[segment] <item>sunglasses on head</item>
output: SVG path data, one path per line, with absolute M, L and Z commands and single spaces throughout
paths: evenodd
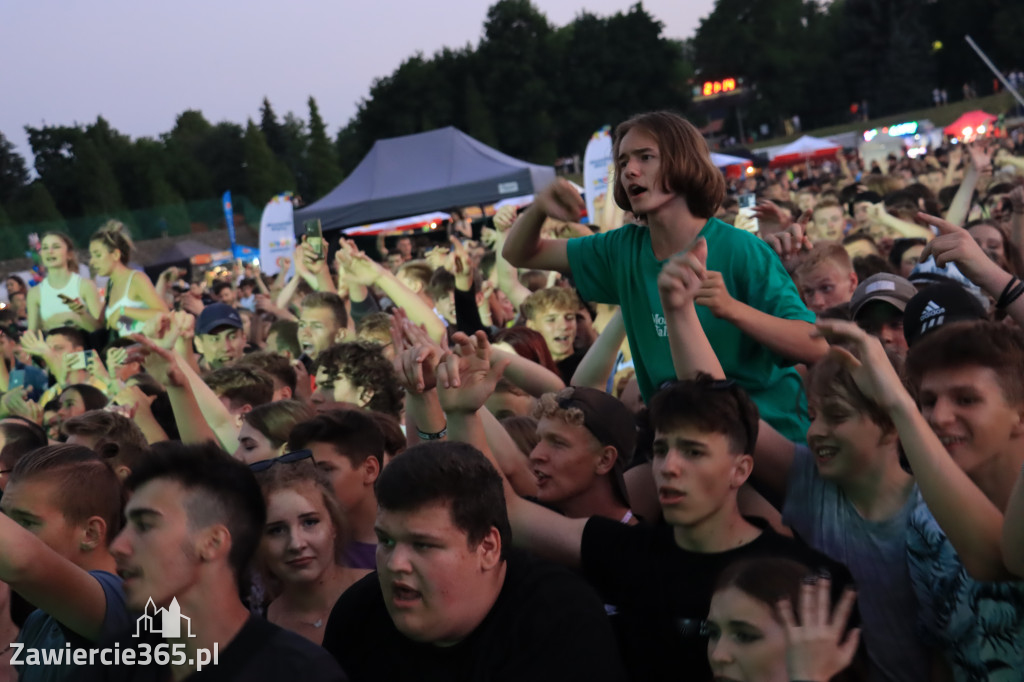
M 264 471 L 269 469 L 277 463 L 292 463 L 313 458 L 313 454 L 311 450 L 307 449 L 286 453 L 278 457 L 249 464 L 250 470 L 255 473 Z

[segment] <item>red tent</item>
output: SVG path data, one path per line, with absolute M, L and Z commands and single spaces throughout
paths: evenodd
M 951 124 L 944 128 L 944 133 L 951 136 L 960 137 L 971 137 L 977 134 L 984 134 L 984 131 L 977 131 L 980 126 L 989 126 L 997 117 L 980 110 L 974 110 L 963 114 Z

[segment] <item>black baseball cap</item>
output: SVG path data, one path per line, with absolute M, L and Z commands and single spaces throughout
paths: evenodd
M 587 387 L 569 387 L 558 393 L 555 400 L 561 409 L 577 408 L 583 413 L 585 426 L 602 445 L 615 447 L 618 455 L 611 473 L 613 484 L 622 501 L 628 505 L 629 501 L 623 474 L 631 461 L 636 447 L 637 435 L 636 423 L 632 414 L 621 401 L 605 392 Z
M 924 335 L 949 323 L 985 319 L 986 312 L 979 302 L 976 296 L 957 283 L 946 282 L 931 285 L 921 290 L 907 303 L 904 313 L 903 325 L 904 333 L 908 346 L 912 346 Z

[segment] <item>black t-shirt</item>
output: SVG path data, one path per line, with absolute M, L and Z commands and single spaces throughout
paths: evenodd
M 485 620 L 464 641 L 446 648 L 412 641 L 397 630 L 386 610 L 377 574 L 368 575 L 344 592 L 330 615 L 323 643 L 355 682 L 378 680 L 385 682 L 418 681 L 501 682 L 586 680 L 590 682 L 621 681 L 625 678 L 609 621 L 599 599 L 585 582 L 567 570 L 513 550 L 508 553 L 506 579 L 498 598 Z
M 576 370 L 585 356 L 587 349 L 583 349 L 575 352 L 562 360 L 555 363 L 558 369 L 560 376 L 567 385 L 569 385 Z
M 628 526 L 609 519 L 593 516 L 586 524 L 582 539 L 581 562 L 584 574 L 614 612 L 611 616 L 624 662 L 631 679 L 644 682 L 662 680 L 710 680 L 712 676 L 707 659 L 707 639 L 700 634 L 702 622 L 706 619 L 717 577 L 724 568 L 738 560 L 761 556 L 788 558 L 831 573 L 836 591 L 852 582 L 846 568 L 803 544 L 774 532 L 761 519 L 747 518 L 762 529 L 762 534 L 750 543 L 726 552 L 707 554 L 684 550 L 675 543 L 672 527 L 667 524 Z
M 344 682 L 348 679 L 328 653 L 300 635 L 270 623 L 253 615 L 228 645 L 218 652 L 217 664 L 208 666 L 186 678 L 190 682 L 278 682 L 282 680 L 300 680 L 304 682 Z M 81 682 L 163 682 L 172 680 L 170 666 L 147 665 L 115 666 L 99 665 L 97 660 L 97 665 L 84 668 L 70 678 Z M 133 649 L 138 653 L 142 644 L 148 644 L 153 648 L 165 641 L 158 636 L 146 632 L 138 639 L 127 633 L 115 640 L 122 650 Z M 114 647 L 113 641 L 100 646 Z

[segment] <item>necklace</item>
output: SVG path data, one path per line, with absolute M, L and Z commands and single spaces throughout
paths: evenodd
M 307 621 L 297 618 L 296 619 L 300 624 L 308 626 L 319 629 L 323 626 L 324 618 L 322 616 L 315 621 L 311 622 Z

